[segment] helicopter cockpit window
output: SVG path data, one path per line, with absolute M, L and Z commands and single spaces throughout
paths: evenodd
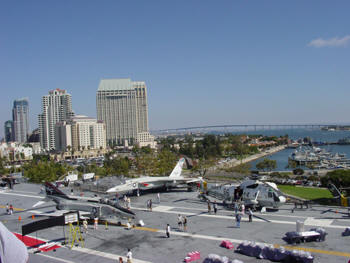
M 271 198 L 272 198 L 273 194 L 272 196 L 272 192 L 269 191 L 268 193 L 268 197 Z
M 258 187 L 258 184 L 253 184 L 246 187 L 247 188 L 253 189 Z
M 276 192 L 273 192 L 274 201 L 279 202 L 277 201 L 281 201 L 280 200 Z

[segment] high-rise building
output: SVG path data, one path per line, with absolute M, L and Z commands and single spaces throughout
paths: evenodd
M 29 131 L 29 106 L 27 97 L 22 99 L 19 99 L 14 101 L 12 113 L 13 117 L 13 127 L 14 141 L 22 143 L 26 142 L 27 140 L 28 135 Z
M 97 119 L 105 122 L 106 128 L 107 140 L 109 144 L 122 144 L 127 140 L 129 144 L 133 144 L 137 137 L 137 133 L 148 132 L 148 114 L 147 91 L 145 82 L 135 82 L 128 79 L 102 79 L 99 85 L 96 97 L 97 113 Z
M 55 140 L 55 126 L 57 122 L 67 121 L 74 116 L 72 109 L 71 95 L 64 90 L 58 89 L 54 90 L 50 90 L 49 95 L 42 96 L 42 113 L 38 117 L 39 121 L 40 143 L 42 148 L 46 150 L 55 150 L 56 145 Z
M 68 121 L 56 123 L 56 150 L 60 151 L 64 151 L 69 150 L 68 147 L 74 150 L 103 149 L 107 148 L 106 147 L 106 131 L 105 124 L 101 121 L 97 121 L 96 119 L 81 115 L 77 115 Z
M 13 126 L 13 121 L 11 120 L 9 120 L 5 122 L 4 126 L 5 136 L 5 140 L 6 142 L 10 142 L 14 141 Z

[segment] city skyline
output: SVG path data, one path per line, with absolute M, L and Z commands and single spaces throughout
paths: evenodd
M 41 112 L 41 97 L 49 91 L 59 88 L 69 91 L 72 96 L 74 113 L 97 117 L 95 96 L 100 80 L 107 78 L 128 78 L 145 81 L 148 88 L 149 122 L 150 130 L 172 128 L 224 124 L 283 123 L 349 123 L 348 113 L 350 109 L 347 98 L 350 94 L 349 84 L 350 80 L 350 23 L 347 12 L 350 7 L 348 1 L 338 1 L 337 5 L 324 1 L 316 1 L 284 3 L 273 1 L 264 3 L 197 1 L 160 2 L 156 1 L 131 1 L 125 2 L 109 1 L 99 3 L 91 1 L 53 2 L 38 1 L 34 3 L 3 1 L 0 10 L 0 71 L 3 75 L 0 84 L 3 95 L 0 99 L 1 118 L 0 123 L 1 127 L 10 119 L 12 102 L 18 97 L 28 97 L 30 102 L 30 126 L 32 130 L 38 127 L 37 115 Z M 4 129 L 1 128 L 0 138 L 4 137 Z

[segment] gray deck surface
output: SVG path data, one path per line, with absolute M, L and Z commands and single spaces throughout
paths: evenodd
M 219 206 L 217 215 L 207 214 L 207 204 L 198 200 L 196 192 L 173 191 L 175 192 L 161 193 L 161 204 L 157 203 L 156 194 L 148 194 L 137 197 L 131 197 L 131 203 L 132 209 L 146 224 L 144 229 L 137 229 L 127 230 L 122 227 L 110 226 L 107 231 L 102 224 L 97 231 L 90 224 L 88 233 L 85 238 L 85 248 L 76 247 L 72 250 L 65 247 L 49 252 L 30 255 L 29 263 L 40 262 L 116 262 L 120 255 L 125 256 L 128 248 L 132 249 L 134 262 L 156 262 L 163 263 L 182 262 L 187 253 L 193 251 L 200 251 L 203 260 L 210 252 L 233 259 L 239 259 L 245 262 L 257 262 L 255 258 L 245 256 L 223 248 L 219 246 L 222 240 L 231 239 L 235 246 L 241 241 L 247 240 L 272 244 L 288 245 L 282 238 L 285 233 L 296 229 L 296 220 L 305 220 L 305 229 L 307 230 L 315 226 L 321 226 L 329 233 L 325 242 L 312 242 L 295 245 L 298 247 L 315 249 L 312 253 L 315 257 L 315 262 L 347 262 L 350 258 L 350 237 L 342 237 L 341 234 L 346 226 L 350 226 L 350 219 L 346 214 L 347 210 L 318 206 L 305 210 L 296 210 L 291 214 L 292 205 L 284 205 L 279 211 L 269 212 L 265 214 L 255 213 L 252 223 L 247 222 L 247 216 L 243 217 L 241 228 L 235 228 L 234 213 Z M 41 186 L 32 184 L 19 184 L 12 190 L 0 191 L 0 205 L 3 207 L 10 202 L 15 208 L 30 209 L 35 203 L 44 198 L 44 194 L 39 194 Z M 0 220 L 12 231 L 21 233 L 20 229 L 21 225 L 32 221 L 30 212 L 16 211 L 15 215 L 6 215 L 4 207 L 0 209 Z M 31 234 L 34 238 L 37 233 L 38 238 L 49 240 L 63 238 L 63 227 L 54 227 Z M 177 214 L 187 215 L 188 221 L 188 229 L 185 233 L 177 227 Z M 173 230 L 169 239 L 165 237 L 165 227 L 168 222 Z M 146 211 L 146 202 L 149 198 L 153 200 L 153 212 Z M 331 254 L 335 252 L 343 252 L 343 256 Z M 55 210 L 55 206 L 43 210 L 46 211 Z M 19 224 L 18 216 L 22 216 L 22 220 Z M 265 260 L 259 260 L 259 262 L 270 262 Z M 39 216 L 34 219 L 39 221 Z M 333 209 L 325 213 L 328 209 Z

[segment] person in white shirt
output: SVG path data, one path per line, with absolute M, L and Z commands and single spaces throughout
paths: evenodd
M 94 218 L 94 229 L 97 230 L 98 228 L 98 218 L 96 218 L 98 217 Z
M 127 209 L 129 209 L 130 211 L 131 205 L 131 200 L 128 196 L 127 201 Z
M 181 215 L 179 214 L 177 219 L 178 221 L 178 226 L 179 230 L 181 230 L 183 222 L 183 219 Z
M 167 224 L 166 228 L 166 232 L 167 238 L 170 238 L 170 231 L 171 229 L 169 224 Z
M 128 251 L 126 255 L 127 259 L 127 263 L 132 263 L 132 253 L 130 249 L 128 249 Z
M 83 228 L 86 235 L 88 232 L 88 224 L 86 219 L 84 219 L 83 224 Z
M 245 213 L 245 206 L 242 202 L 241 208 L 242 212 L 242 215 L 246 214 Z
M 124 206 L 127 207 L 127 196 L 125 194 L 123 200 L 124 198 Z

